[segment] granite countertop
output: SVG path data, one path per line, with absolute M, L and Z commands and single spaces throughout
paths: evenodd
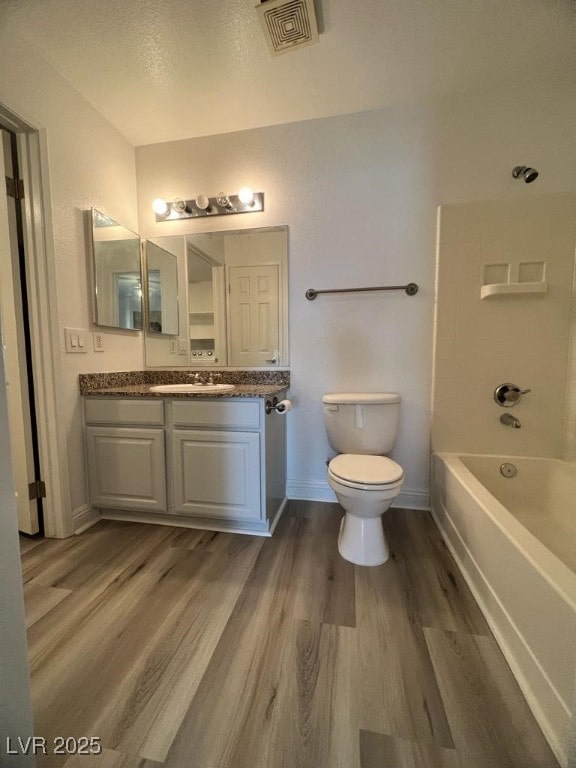
M 79 389 L 82 396 L 169 398 L 236 398 L 271 397 L 280 394 L 290 386 L 290 372 L 285 369 L 270 371 L 213 369 L 197 371 L 206 376 L 215 375 L 218 383 L 234 384 L 234 389 L 230 391 L 166 392 L 151 391 L 151 387 L 156 385 L 192 383 L 191 378 L 196 372 L 177 370 L 154 370 L 83 374 L 79 375 Z
M 170 398 L 236 398 L 271 397 L 279 394 L 287 388 L 286 384 L 234 384 L 234 390 L 222 392 L 215 391 L 189 392 L 165 392 L 151 391 L 151 385 L 145 384 L 128 385 L 111 387 L 104 387 L 82 390 L 82 396 L 153 398 L 151 397 Z

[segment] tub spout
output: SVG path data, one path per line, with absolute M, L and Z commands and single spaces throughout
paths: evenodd
M 503 425 L 511 427 L 517 429 L 521 428 L 521 424 L 519 420 L 513 415 L 508 413 L 505 413 L 500 416 L 500 421 Z

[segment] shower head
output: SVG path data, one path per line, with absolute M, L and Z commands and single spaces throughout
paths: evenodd
M 538 171 L 533 168 L 526 166 L 516 166 L 512 172 L 512 176 L 517 179 L 520 178 L 526 183 L 531 183 L 537 179 L 538 175 Z

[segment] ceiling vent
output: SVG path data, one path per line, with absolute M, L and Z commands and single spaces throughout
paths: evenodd
M 319 39 L 313 0 L 264 0 L 256 7 L 270 51 L 274 55 L 284 54 L 293 50 L 317 43 Z

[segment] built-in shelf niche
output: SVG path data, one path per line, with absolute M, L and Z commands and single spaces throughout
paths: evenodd
M 527 261 L 525 262 L 501 262 L 484 265 L 483 284 L 481 288 L 481 299 L 492 296 L 501 295 L 544 294 L 548 292 L 548 284 L 546 280 L 546 261 Z
M 214 335 L 214 312 L 195 312 L 189 314 L 189 331 L 191 339 L 200 338 L 204 338 Z

